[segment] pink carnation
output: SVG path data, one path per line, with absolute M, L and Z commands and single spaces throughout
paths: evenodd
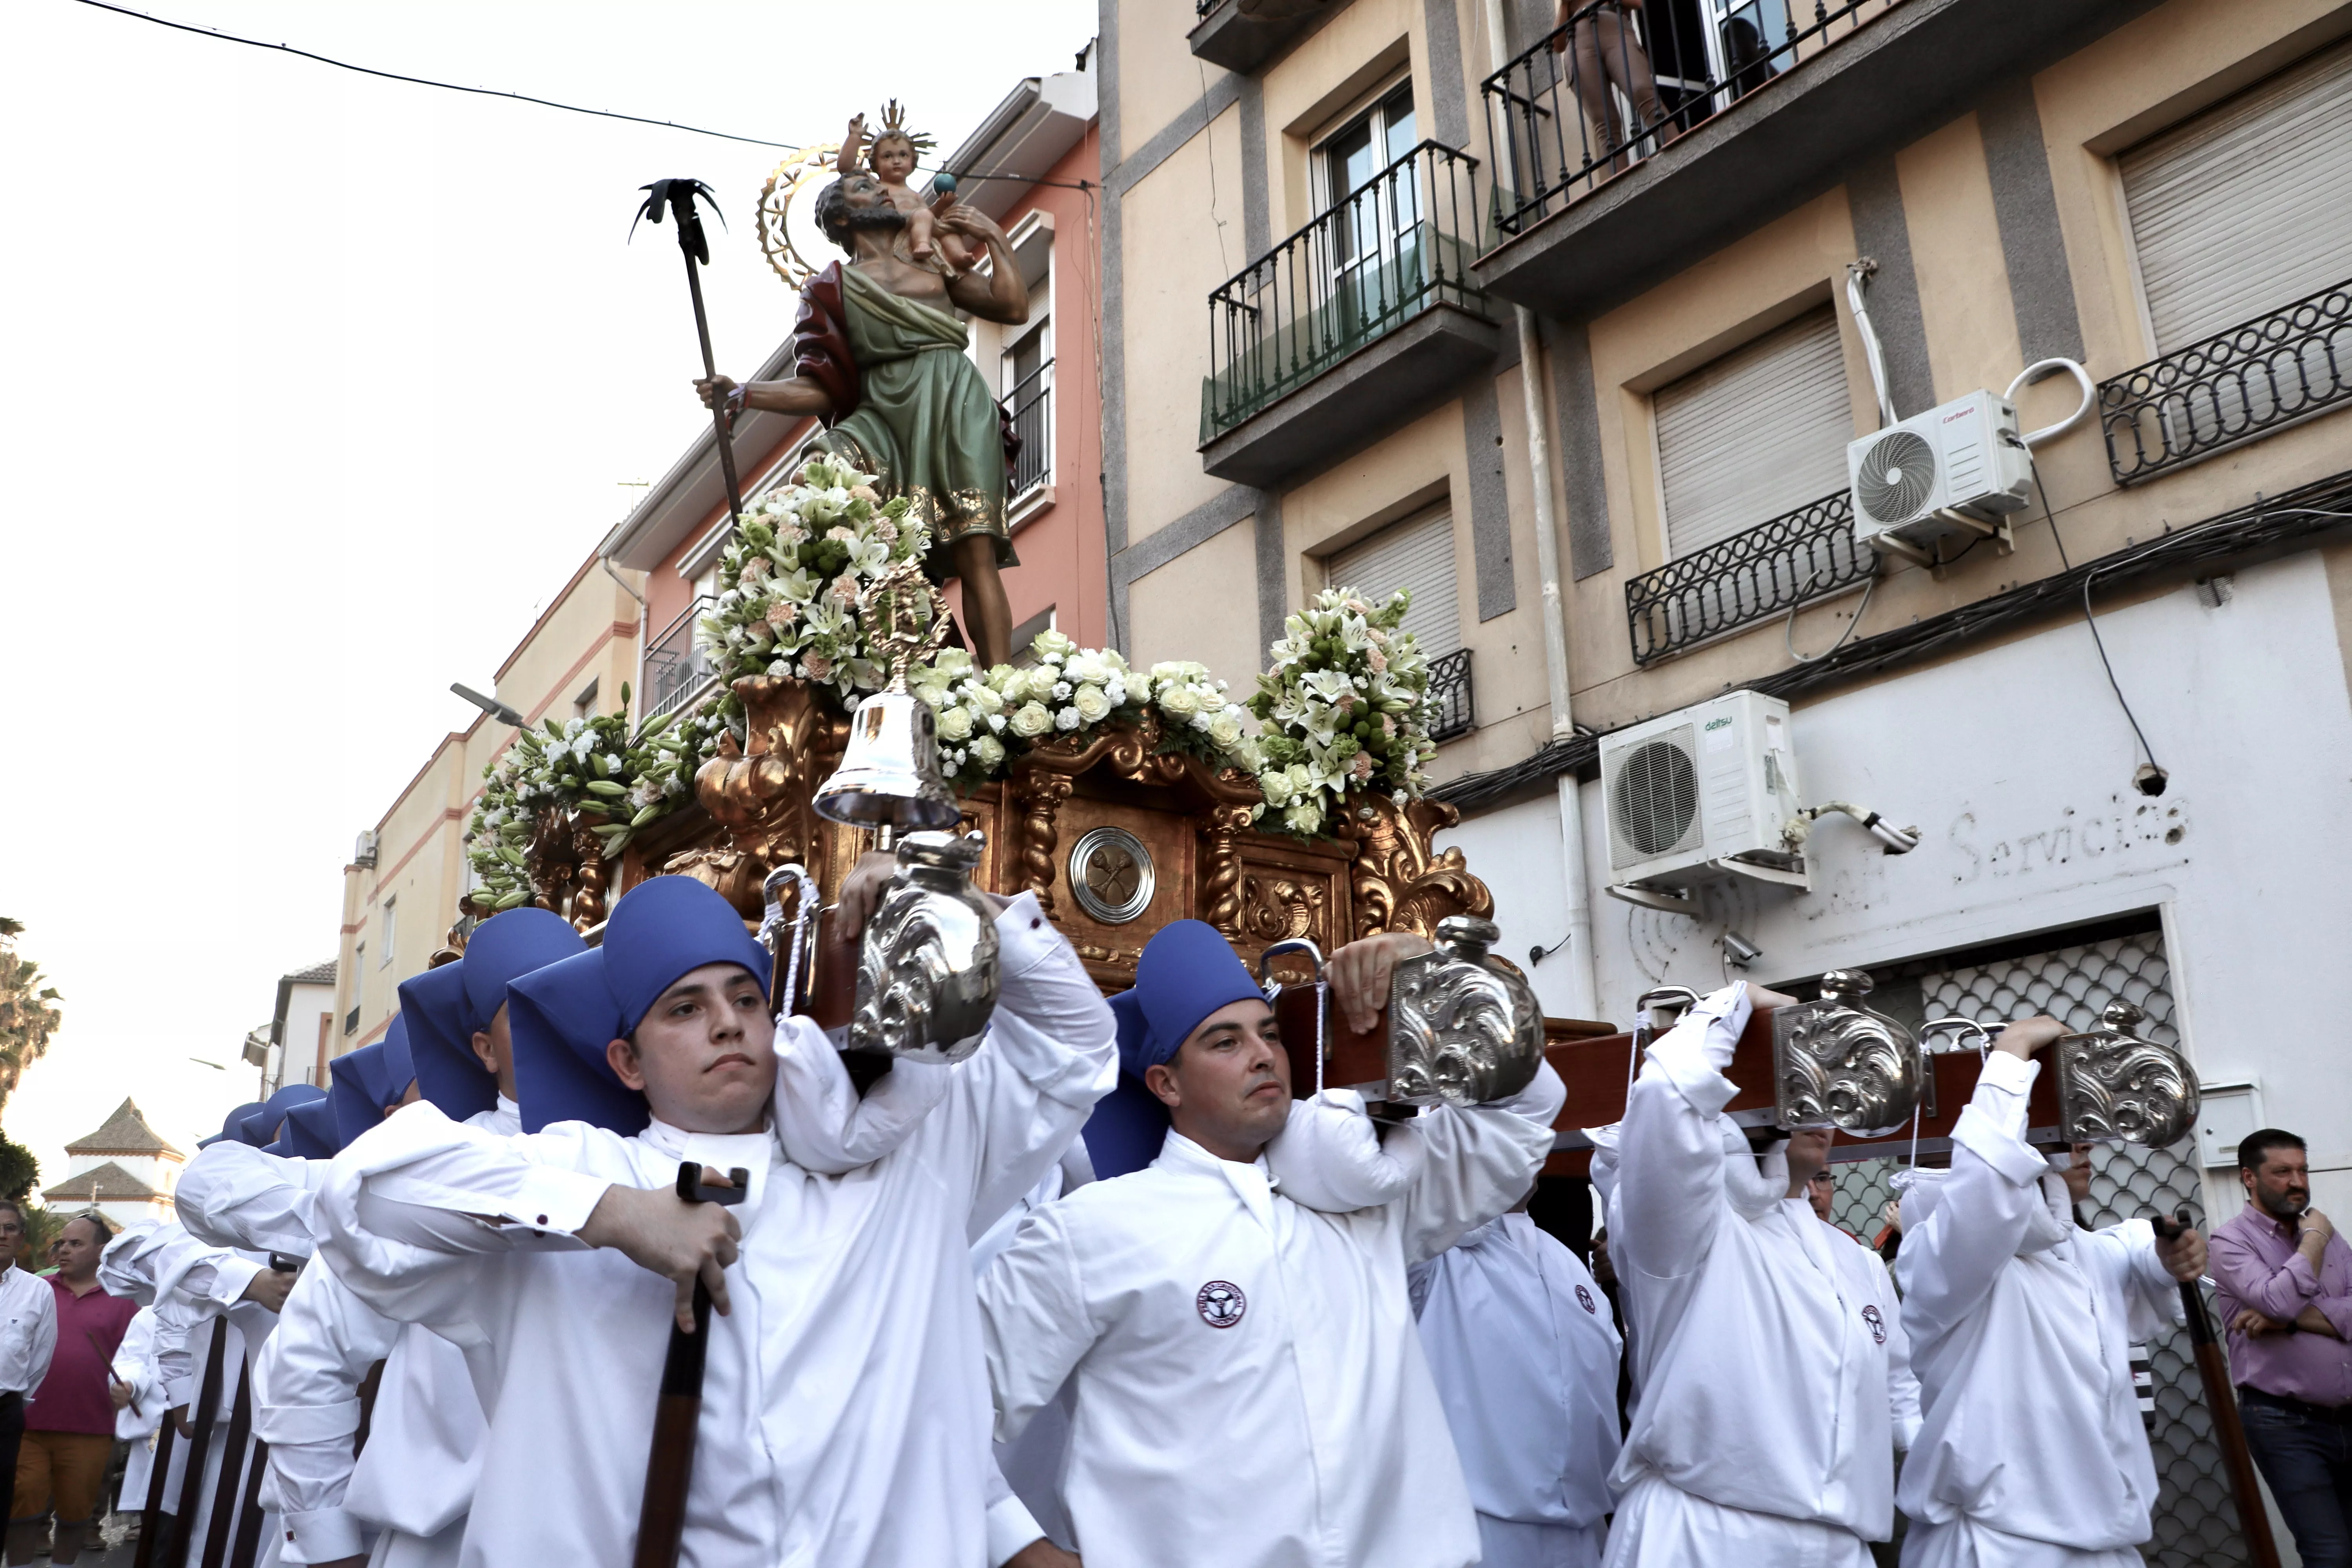
M 755 556 L 744 563 L 740 574 L 740 581 L 746 583 L 755 583 L 766 578 L 771 570 L 771 563 L 765 556 Z
M 829 540 L 854 543 L 856 539 L 856 531 L 845 525 L 836 525 L 826 531 L 824 537 Z
M 1356 703 L 1358 697 L 1351 691 L 1340 693 L 1334 705 L 1342 715 L 1349 713 Z
M 894 544 L 898 541 L 899 532 L 894 522 L 884 517 L 875 522 L 873 531 L 876 537 L 886 544 Z
M 789 601 L 779 599 L 766 608 L 763 618 L 770 626 L 781 629 L 791 626 L 796 618 L 796 607 Z
M 1368 752 L 1359 752 L 1349 765 L 1349 773 L 1359 783 L 1369 781 L 1373 772 L 1373 760 Z
M 1376 674 L 1385 672 L 1388 667 L 1388 658 L 1379 647 L 1371 647 L 1367 651 L 1367 661 L 1370 668 Z
M 834 659 L 821 653 L 810 652 L 803 657 L 803 667 L 805 677 L 810 679 L 821 681 L 829 679 L 835 668 Z
M 828 590 L 831 596 L 845 605 L 855 605 L 859 595 L 859 586 L 854 575 L 845 572 L 834 580 Z

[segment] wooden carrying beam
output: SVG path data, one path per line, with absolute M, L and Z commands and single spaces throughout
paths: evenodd
M 1580 1130 L 1616 1122 L 1624 1113 L 1633 1036 L 1617 1032 L 1604 1037 L 1548 1041 L 1547 1056 L 1568 1088 L 1567 1101 L 1555 1125 L 1561 1140 L 1545 1168 L 1547 1174 L 1588 1174 L 1593 1152 Z M 1918 1137 L 1922 1165 L 1948 1163 L 1951 1128 L 1974 1092 L 1981 1060 L 1975 1048 L 1964 1048 L 1931 1056 L 1930 1090 L 1921 1112 Z M 1774 1105 L 1775 1060 L 1769 1014 L 1753 1013 L 1740 1037 L 1727 1075 L 1739 1088 L 1726 1110 L 1748 1125 L 1770 1125 Z M 2055 1075 L 2046 1068 L 2036 1079 L 2029 1102 L 2029 1142 L 2048 1144 L 2060 1141 Z M 1907 1125 L 1895 1132 L 1868 1140 L 1840 1133 L 1832 1145 L 1832 1163 L 1909 1152 L 1913 1130 Z

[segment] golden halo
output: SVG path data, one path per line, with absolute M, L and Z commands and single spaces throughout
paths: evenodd
M 762 188 L 757 211 L 760 244 L 772 268 L 796 292 L 820 269 L 799 251 L 788 230 L 791 203 L 803 185 L 826 184 L 834 177 L 841 143 L 835 142 L 808 146 L 777 164 Z

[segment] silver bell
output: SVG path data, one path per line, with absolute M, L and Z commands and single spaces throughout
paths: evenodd
M 835 822 L 907 831 L 950 828 L 961 814 L 939 769 L 935 719 L 928 704 L 908 692 L 911 667 L 939 647 L 950 626 L 944 596 L 923 577 L 920 562 L 910 558 L 875 581 L 860 597 L 856 614 L 887 674 L 886 689 L 867 698 L 851 717 L 851 729 L 842 763 L 814 795 L 812 805 L 818 814 Z
M 896 852 L 898 867 L 860 942 L 855 1010 L 845 1048 L 924 1062 L 953 1063 L 977 1050 L 1001 993 L 999 946 L 992 907 L 969 885 L 985 847 L 982 837 L 918 831 L 899 840 Z
M 948 828 L 957 824 L 961 811 L 939 770 L 934 713 L 925 702 L 903 690 L 889 690 L 869 696 L 851 717 L 851 731 L 841 763 L 816 793 L 812 803 L 819 815 L 835 821 L 864 826 L 887 826 L 899 830 Z
M 1451 916 L 1438 921 L 1433 951 L 1398 963 L 1391 971 L 1389 1023 L 1388 1098 L 1393 1102 L 1417 1106 L 1487 1104 L 1517 1095 L 1535 1078 L 1543 1062 L 1542 1007 L 1522 976 L 1489 955 L 1501 932 L 1492 922 L 1474 916 Z

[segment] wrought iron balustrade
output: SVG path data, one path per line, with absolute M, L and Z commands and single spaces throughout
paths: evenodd
M 1428 140 L 1368 180 L 1211 294 L 1212 373 L 1203 384 L 1201 437 L 1204 444 L 1298 388 L 1359 350 L 1441 303 L 1483 313 L 1485 297 L 1467 273 L 1477 246 L 1476 159 Z
M 1441 742 L 1469 732 L 1475 725 L 1472 679 L 1472 649 L 1464 647 L 1431 661 L 1429 694 L 1437 710 L 1430 738 Z
M 2181 349 L 2100 384 L 2099 394 L 2102 423 L 2113 476 L 2120 485 L 2144 479 L 2352 400 L 2352 279 Z
M 711 649 L 698 640 L 698 621 L 716 605 L 715 596 L 702 595 L 650 642 L 643 658 L 644 723 L 650 724 L 685 707 L 716 684 L 716 667 Z
M 1039 366 L 1009 392 L 1003 401 L 1020 446 L 1008 485 L 1008 500 L 1016 500 L 1050 479 L 1052 472 L 1052 406 L 1053 364 L 1050 361 Z
M 1840 491 L 1629 580 L 1625 586 L 1633 652 L 1637 665 L 1646 665 L 1725 632 L 1790 610 L 1808 600 L 1865 580 L 1879 570 L 1876 552 L 1853 538 L 1850 491 Z
M 1482 94 L 1497 163 L 1491 205 L 1496 233 L 1514 236 L 1642 161 L 1766 83 L 1801 66 L 1903 0 L 1757 0 L 1729 6 L 1709 0 L 1687 7 L 1660 0 L 1638 6 L 1617 0 L 1591 0 L 1549 34 L 1483 82 Z

